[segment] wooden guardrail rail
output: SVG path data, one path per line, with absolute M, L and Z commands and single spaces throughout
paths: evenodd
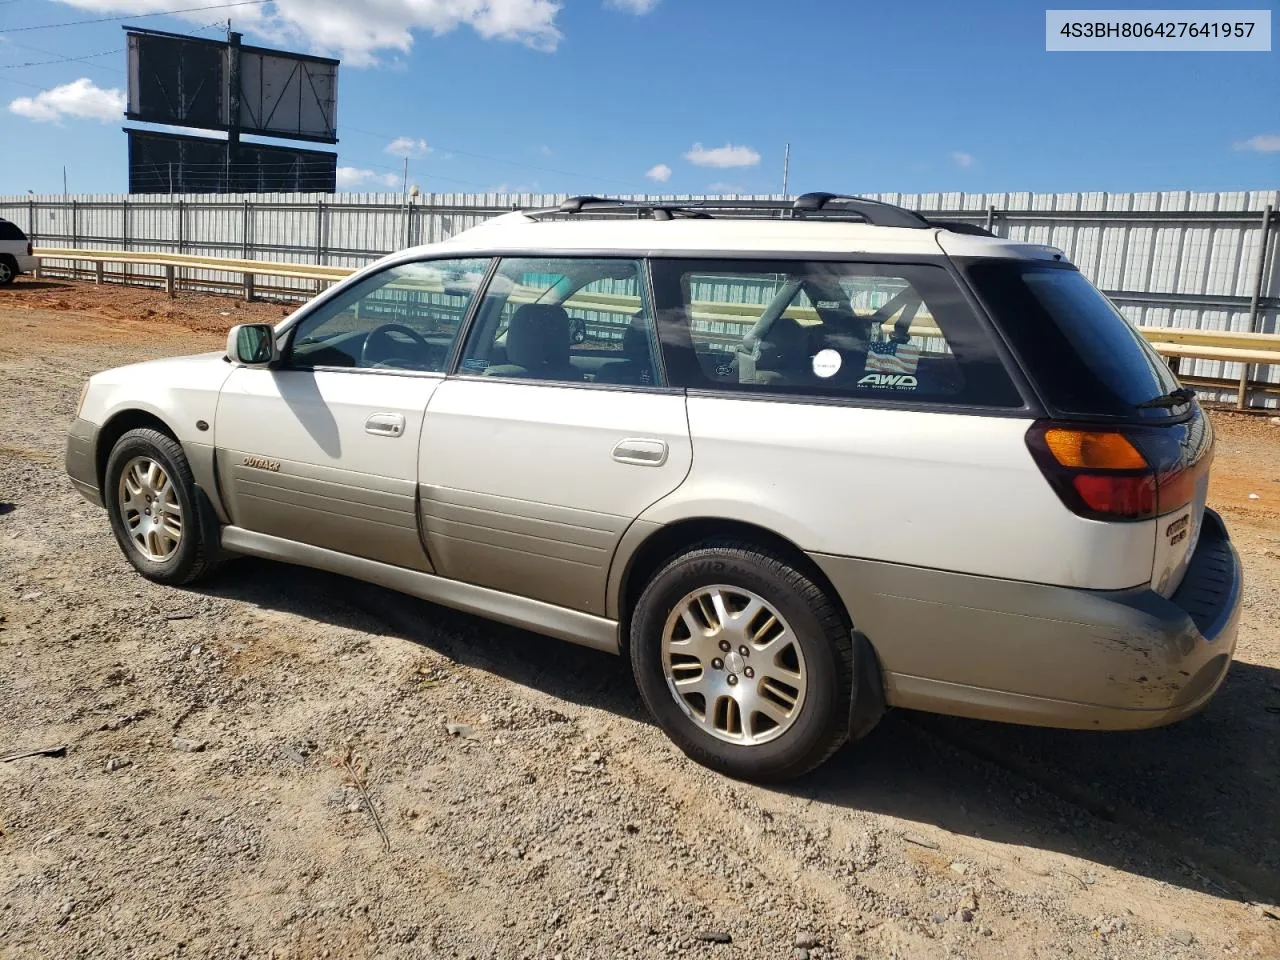
M 162 266 L 165 291 L 172 297 L 178 284 L 180 270 L 212 271 L 241 275 L 246 299 L 254 299 L 256 277 L 267 276 L 316 281 L 317 289 L 350 276 L 355 269 L 334 266 L 209 257 L 158 252 L 97 250 L 43 247 L 33 250 L 40 260 L 64 260 L 94 264 L 96 283 L 105 282 L 104 263 Z M 1280 335 L 1229 331 L 1141 326 L 1136 328 L 1160 354 L 1171 359 L 1175 367 L 1181 358 L 1239 362 L 1247 364 L 1280 364 Z M 573 306 L 605 313 L 633 314 L 639 304 L 635 299 L 613 294 L 578 294 L 573 299 Z M 759 312 L 756 305 L 736 303 L 699 303 L 699 312 L 705 318 L 740 324 Z M 918 322 L 912 324 L 912 334 L 927 337 L 941 334 L 935 326 Z M 1261 385 L 1274 392 L 1274 385 Z M 1244 407 L 1244 390 L 1239 405 Z

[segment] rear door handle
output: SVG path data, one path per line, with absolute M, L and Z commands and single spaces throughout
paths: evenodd
M 621 463 L 645 466 L 660 466 L 665 463 L 668 455 L 668 444 L 664 441 L 655 439 L 637 438 L 629 438 L 621 441 L 614 447 L 612 454 L 614 460 Z
M 393 413 L 374 413 L 366 420 L 365 431 L 370 434 L 389 437 L 399 437 L 404 433 L 405 425 L 405 420 L 402 415 Z

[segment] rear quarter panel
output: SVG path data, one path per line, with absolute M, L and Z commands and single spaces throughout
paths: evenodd
M 730 517 L 763 526 L 787 538 L 806 551 L 1065 586 L 1098 589 L 1120 589 L 1150 582 L 1154 547 L 1153 522 L 1121 524 L 1083 520 L 1068 511 L 1042 477 L 1024 442 L 1030 419 L 859 407 L 848 405 L 690 395 L 688 409 L 694 456 L 686 483 L 644 513 L 641 519 L 662 525 L 691 517 Z

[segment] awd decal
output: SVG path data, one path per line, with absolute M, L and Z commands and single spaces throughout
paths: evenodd
M 1189 535 L 1190 521 L 1190 516 L 1184 516 L 1169 524 L 1165 532 L 1171 546 L 1175 545 L 1186 539 Z
M 244 455 L 242 465 L 248 467 L 276 472 L 280 472 L 280 462 L 253 455 Z
M 915 389 L 918 385 L 918 380 L 914 375 L 900 374 L 872 373 L 866 375 L 857 382 L 859 387 L 886 387 L 896 389 Z

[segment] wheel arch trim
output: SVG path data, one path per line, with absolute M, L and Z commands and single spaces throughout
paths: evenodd
M 155 429 L 179 443 L 187 457 L 196 486 L 208 501 L 220 522 L 227 523 L 229 518 L 219 493 L 213 446 L 182 439 L 163 413 L 149 404 L 137 404 L 113 410 L 98 430 L 93 453 L 98 490 L 105 500 L 104 488 L 106 463 L 118 439 L 130 430 L 146 428 Z

